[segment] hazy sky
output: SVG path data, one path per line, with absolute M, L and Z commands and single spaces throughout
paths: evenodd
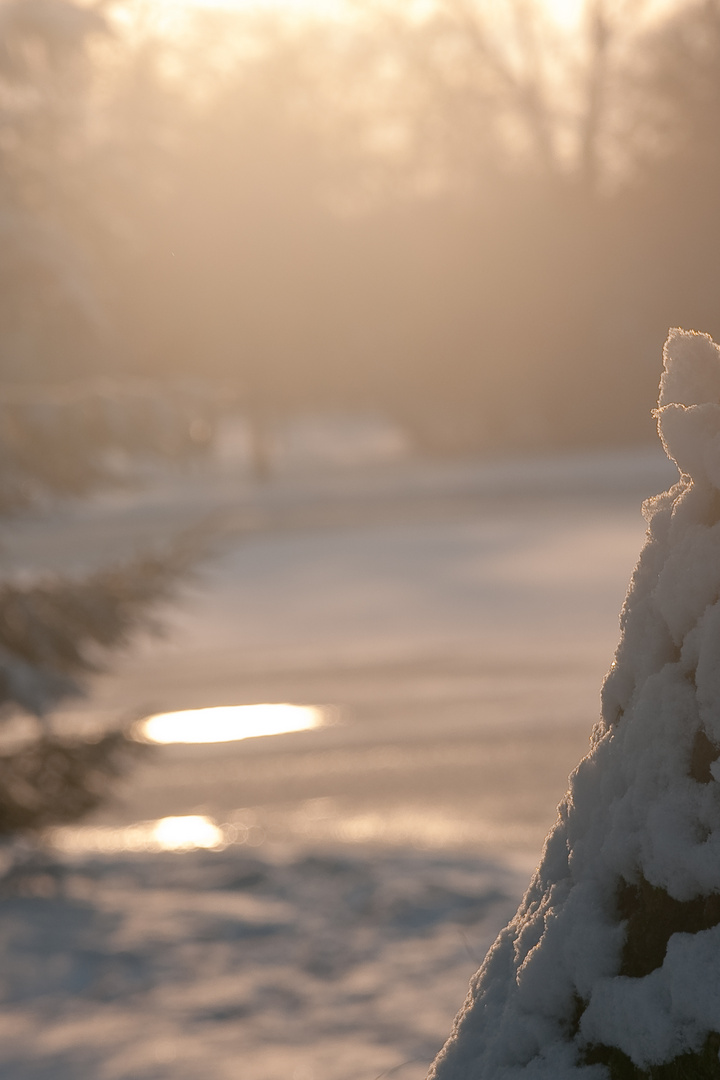
M 145 10 L 169 30 L 177 26 L 178 16 L 182 20 L 184 13 L 197 9 L 234 10 L 241 12 L 280 11 L 297 18 L 306 15 L 325 18 L 343 18 L 352 5 L 345 0 L 146 0 Z M 552 15 L 559 26 L 571 30 L 580 23 L 583 12 L 588 7 L 587 0 L 539 0 Z M 640 11 L 649 19 L 683 2 L 683 0 L 640 0 Z M 433 0 L 406 0 L 404 7 L 406 13 L 413 4 L 420 14 L 433 6 Z M 628 7 L 628 0 L 608 0 L 609 6 L 622 12 Z M 491 2 L 488 8 L 494 8 Z
M 235 9 L 239 10 L 278 9 L 296 13 L 308 12 L 313 14 L 336 15 L 345 7 L 343 0 L 151 0 L 153 6 L 159 8 L 177 8 L 181 6 Z M 544 5 L 554 16 L 559 23 L 566 25 L 572 25 L 577 22 L 585 5 L 583 0 L 543 0 Z M 645 6 L 647 10 L 652 12 L 667 9 L 679 0 L 647 0 Z M 420 0 L 419 7 L 427 6 L 430 0 Z

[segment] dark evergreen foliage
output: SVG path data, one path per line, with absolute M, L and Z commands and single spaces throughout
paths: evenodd
M 713 894 L 682 902 L 673 898 L 665 891 L 642 879 L 636 884 L 621 881 L 617 894 L 618 917 L 626 921 L 625 939 L 619 974 L 632 978 L 643 978 L 662 965 L 670 937 L 675 933 L 696 933 L 720 924 L 720 896 Z M 699 1052 L 687 1052 L 670 1061 L 646 1069 L 636 1066 L 624 1052 L 615 1047 L 593 1045 L 588 1047 L 583 1059 L 585 1064 L 604 1064 L 609 1068 L 610 1080 L 720 1080 L 720 1033 L 711 1032 Z M 576 1013 L 572 1026 L 574 1034 L 578 1030 L 585 1004 L 578 996 L 576 1000 Z
M 57 576 L 27 584 L 12 582 L 0 583 L 0 707 L 12 703 L 39 717 L 46 715 L 51 705 L 65 696 L 79 691 L 78 677 L 102 668 L 102 655 L 127 643 L 135 629 L 154 625 L 149 609 L 156 603 L 168 599 L 177 578 L 185 573 L 198 554 L 200 542 L 198 535 L 182 537 L 162 555 L 142 555 L 123 565 L 97 571 L 84 579 Z
M 720 1080 L 720 1034 L 711 1033 L 700 1051 L 681 1055 L 669 1062 L 643 1069 L 635 1065 L 628 1056 L 617 1048 L 600 1046 L 589 1048 L 585 1058 L 585 1064 L 604 1064 L 609 1068 L 610 1080 Z
M 46 734 L 32 744 L 12 753 L 0 754 L 0 839 L 20 833 L 27 834 L 37 833 L 45 828 L 75 822 L 106 800 L 113 781 L 122 775 L 142 753 L 148 753 L 148 748 L 131 740 L 122 729 L 106 733 L 95 741 L 64 739 Z
M 665 890 L 652 885 L 643 878 L 636 884 L 621 883 L 617 894 L 618 916 L 626 922 L 625 940 L 619 974 L 640 979 L 663 964 L 670 936 L 675 933 L 697 933 L 720 924 L 720 895 L 699 896 L 687 901 L 679 901 L 670 896 Z
M 89 739 L 62 737 L 53 731 L 52 710 L 63 698 L 83 693 L 83 677 L 104 669 L 113 651 L 128 644 L 137 629 L 158 629 L 154 610 L 158 604 L 171 598 L 176 581 L 186 573 L 206 546 L 207 532 L 202 528 L 179 537 L 162 551 L 140 554 L 123 564 L 100 569 L 82 578 L 55 574 L 30 581 L 7 580 L 0 583 L 0 720 L 20 710 L 37 718 L 36 738 L 18 749 L 0 753 L 0 838 L 17 832 L 36 833 L 49 826 L 75 821 L 99 805 L 112 790 L 112 780 L 121 775 L 147 748 L 132 740 L 122 727 Z M 9 470 L 9 458 L 2 463 Z

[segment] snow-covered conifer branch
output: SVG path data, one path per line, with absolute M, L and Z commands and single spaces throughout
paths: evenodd
M 682 473 L 677 484 L 644 505 L 649 531 L 622 610 L 622 637 L 603 691 L 602 719 L 593 732 L 590 752 L 575 769 L 539 866 L 515 918 L 499 936 L 473 982 L 451 1036 L 431 1070 L 430 1080 L 707 1080 L 720 1076 L 720 511 L 720 348 L 705 334 L 673 330 L 666 344 L 657 419 L 663 445 Z

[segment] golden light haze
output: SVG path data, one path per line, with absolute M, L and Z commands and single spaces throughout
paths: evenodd
M 349 4 L 363 19 L 292 19 L 247 5 L 184 5 L 198 15 L 192 35 L 153 32 L 150 13 L 180 9 L 157 2 L 115 8 L 146 15 L 142 36 L 118 19 L 110 36 L 98 15 L 63 39 L 63 66 L 41 60 L 61 45 L 48 24 L 44 52 L 26 41 L 41 31 L 17 23 L 17 53 L 36 64 L 8 66 L 2 151 L 14 228 L 5 256 L 11 281 L 0 351 L 10 378 L 59 381 L 95 373 L 210 382 L 250 421 L 258 476 L 271 472 L 278 430 L 288 417 L 321 412 L 373 412 L 391 418 L 417 449 L 433 453 L 530 451 L 652 439 L 657 355 L 671 323 L 717 332 L 714 215 L 720 44 L 710 5 L 690 0 L 664 12 L 627 0 L 590 0 L 553 6 L 554 17 L 566 25 L 580 12 L 572 35 L 550 25 L 545 6 L 517 1 L 436 0 L 408 18 L 405 5 Z M 29 93 L 41 72 L 43 92 Z
M 219 11 L 254 14 L 271 12 L 298 17 L 318 17 L 342 20 L 352 13 L 357 14 L 362 12 L 364 4 L 346 0 L 149 0 L 149 5 L 165 19 L 182 9 L 190 11 Z M 559 26 L 576 29 L 586 14 L 588 5 L 582 0 L 538 0 L 539 5 Z M 679 4 L 679 0 L 650 0 L 643 5 L 646 17 L 656 18 Z M 415 0 L 414 4 L 405 4 L 407 11 L 412 7 L 421 14 L 432 10 L 432 0 Z M 616 7 L 622 7 L 623 0 L 619 1 Z M 495 4 L 495 8 L 503 6 Z

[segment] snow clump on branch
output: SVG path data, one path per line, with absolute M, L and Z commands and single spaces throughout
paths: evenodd
M 621 640 L 602 692 L 602 716 L 592 734 L 590 751 L 574 772 L 535 875 L 514 919 L 500 934 L 473 982 L 449 1039 L 431 1069 L 428 1080 L 619 1080 L 625 1078 L 720 1077 L 720 600 L 720 349 L 707 335 L 673 329 L 666 342 L 657 418 L 663 446 L 682 474 L 674 487 L 644 504 L 648 533 L 621 612 Z

